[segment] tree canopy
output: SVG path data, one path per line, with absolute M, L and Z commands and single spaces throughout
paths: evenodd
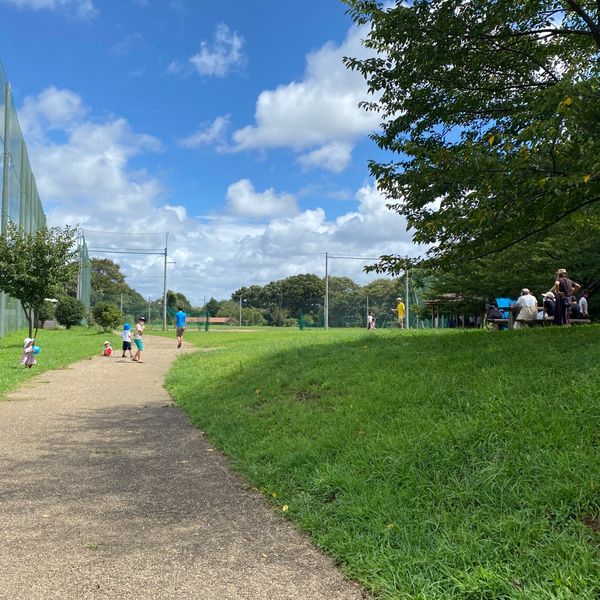
M 372 136 L 381 149 L 394 153 L 396 159 L 385 162 L 370 161 L 370 168 L 391 209 L 405 216 L 415 242 L 430 245 L 424 264 L 443 267 L 503 250 L 544 231 L 560 220 L 600 201 L 600 2 L 590 0 L 415 0 L 386 8 L 383 2 L 371 0 L 345 0 L 354 21 L 372 26 L 364 42 L 375 54 L 367 59 L 345 58 L 347 66 L 363 74 L 374 97 L 365 107 L 381 114 L 382 131 Z M 391 255 L 381 260 L 379 270 L 399 270 L 403 262 Z
M 53 297 L 61 289 L 67 287 L 77 270 L 75 242 L 76 229 L 68 227 L 61 228 L 57 227 L 51 228 L 44 227 L 31 234 L 26 233 L 17 225 L 9 221 L 4 234 L 0 238 L 0 289 L 20 301 L 29 324 L 29 336 L 32 337 L 33 323 L 33 315 L 38 313 L 46 298 Z

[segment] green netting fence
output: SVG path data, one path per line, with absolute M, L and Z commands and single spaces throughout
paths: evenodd
M 0 61 L 0 149 L 3 157 L 0 163 L 0 178 L 2 182 L 0 235 L 5 235 L 7 224 L 10 220 L 23 228 L 24 233 L 32 233 L 46 225 L 46 219 L 31 166 L 26 145 L 22 133 L 12 95 L 11 88 Z M 0 338 L 8 332 L 26 326 L 26 320 L 21 303 L 0 291 Z M 80 299 L 89 307 L 91 273 L 84 239 L 79 242 L 81 252 L 81 264 L 78 288 L 81 292 Z

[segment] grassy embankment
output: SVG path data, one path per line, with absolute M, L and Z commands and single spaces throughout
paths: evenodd
M 37 364 L 30 369 L 19 364 L 22 354 L 23 340 L 28 334 L 27 330 L 12 332 L 0 340 L 0 402 L 3 394 L 18 387 L 22 382 L 40 373 L 53 369 L 61 369 L 76 361 L 101 353 L 103 341 L 107 339 L 112 340 L 114 349 L 116 343 L 121 343 L 114 335 L 99 333 L 95 330 L 85 327 L 75 327 L 68 330 L 39 330 L 36 344 L 40 346 L 41 352 L 37 357 Z
M 167 385 L 172 395 L 231 461 L 286 517 L 292 519 L 343 566 L 344 571 L 383 598 L 436 600 L 497 598 L 590 600 L 600 597 L 600 570 L 598 560 L 599 463 L 600 327 L 505 332 L 438 332 L 280 331 L 249 333 L 188 333 L 186 340 L 215 351 L 183 356 L 171 371 Z

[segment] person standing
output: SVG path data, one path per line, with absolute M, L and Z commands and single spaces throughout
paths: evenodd
M 33 365 L 36 364 L 36 359 L 34 351 L 34 346 L 35 338 L 25 338 L 24 341 L 22 357 L 20 362 L 27 368 L 32 368 Z
M 184 334 L 186 329 L 186 320 L 187 314 L 183 311 L 182 307 L 178 307 L 178 310 L 175 315 L 176 319 L 176 330 L 177 348 L 181 348 Z
M 569 278 L 566 269 L 558 269 L 554 285 L 551 290 L 555 294 L 556 300 L 554 322 L 557 325 L 569 325 L 569 316 L 573 293 L 577 292 L 581 286 Z
M 399 296 L 396 300 L 397 304 L 396 310 L 399 328 L 404 329 L 405 313 L 405 305 L 402 300 Z
M 369 311 L 367 319 L 367 329 L 370 330 L 374 330 L 375 328 L 375 319 L 371 311 Z
M 134 356 L 133 360 L 138 363 L 142 363 L 143 342 L 142 339 L 145 327 L 145 317 L 140 317 L 137 321 L 135 333 L 133 339 L 136 346 L 137 350 Z
M 128 350 L 130 358 L 134 358 L 133 357 L 131 342 L 131 326 L 129 323 L 125 323 L 123 329 L 121 333 L 122 343 L 122 358 L 126 357 L 126 353 Z

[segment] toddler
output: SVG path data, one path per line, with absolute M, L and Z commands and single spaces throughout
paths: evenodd
M 129 323 L 125 323 L 123 329 L 121 333 L 122 341 L 122 357 L 126 357 L 126 351 L 129 351 L 130 358 L 134 358 L 133 357 L 131 342 L 131 326 Z
M 108 357 L 112 356 L 113 350 L 109 341 L 105 341 L 103 350 L 102 355 Z
M 20 362 L 28 368 L 30 368 L 36 363 L 36 359 L 33 350 L 34 343 L 35 339 L 31 338 L 25 338 L 24 341 L 23 352 L 22 357 Z

